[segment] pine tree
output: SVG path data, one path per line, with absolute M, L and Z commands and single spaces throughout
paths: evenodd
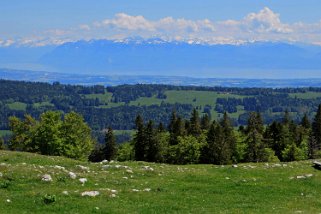
M 147 125 L 145 129 L 146 150 L 146 160 L 150 162 L 156 162 L 156 158 L 158 153 L 158 147 L 156 138 L 155 134 L 156 134 L 154 129 L 153 126 L 153 121 L 150 120 Z
M 321 148 L 321 103 L 318 107 L 318 109 L 313 121 L 312 126 L 312 132 L 309 144 L 309 154 L 310 158 L 315 158 L 316 152 L 320 150 Z
M 111 127 L 109 127 L 106 133 L 105 138 L 105 143 L 104 152 L 106 160 L 112 160 L 116 157 L 117 151 L 116 142 L 115 137 L 113 131 Z
M 310 129 L 311 128 L 311 124 L 309 119 L 306 113 L 305 113 L 301 121 L 300 125 L 306 129 Z
M 170 145 L 176 145 L 178 142 L 177 138 L 180 136 L 186 135 L 185 134 L 185 127 L 184 120 L 180 117 L 178 117 L 175 122 L 172 128 L 172 132 L 170 134 Z
M 201 133 L 200 119 L 199 116 L 198 111 L 194 108 L 192 112 L 192 114 L 190 120 L 189 134 L 194 136 L 196 137 L 200 135 Z
M 169 132 L 172 133 L 174 128 L 174 126 L 176 122 L 177 119 L 176 112 L 177 111 L 173 110 L 171 115 L 170 122 L 168 128 Z
M 234 157 L 236 154 L 236 139 L 234 133 L 233 127 L 232 126 L 231 121 L 226 112 L 225 112 L 221 121 L 220 122 L 226 143 L 228 150 L 229 157 L 230 161 L 234 161 Z
M 162 122 L 160 122 L 157 128 L 157 130 L 159 133 L 164 132 L 165 132 L 165 128 Z
M 247 158 L 247 161 L 252 162 L 258 162 L 263 160 L 264 151 L 263 136 L 263 129 L 264 131 L 263 123 L 261 117 L 259 113 L 251 112 L 249 116 L 246 131 L 247 136 L 245 141 L 247 145 L 247 150 L 246 154 Z
M 136 126 L 136 134 L 134 140 L 134 146 L 135 156 L 135 160 L 140 161 L 144 161 L 145 159 L 146 145 L 144 131 L 144 125 L 142 117 L 139 114 L 136 118 L 135 122 Z
M 208 130 L 210 127 L 210 119 L 208 114 L 204 114 L 201 119 L 201 129 L 204 130 Z
M 283 122 L 282 120 L 283 124 L 289 124 L 291 120 L 290 117 L 289 111 L 286 109 L 284 113 Z

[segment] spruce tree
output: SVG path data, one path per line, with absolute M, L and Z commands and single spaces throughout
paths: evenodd
M 113 131 L 111 127 L 109 127 L 106 133 L 105 138 L 105 145 L 104 149 L 105 159 L 111 161 L 109 160 L 113 160 L 116 156 L 117 152 L 116 142 L 115 137 Z
M 311 124 L 309 119 L 307 115 L 307 113 L 305 113 L 301 121 L 300 125 L 306 129 L 310 129 L 311 128 Z
M 170 145 L 176 145 L 178 142 L 177 138 L 180 136 L 186 135 L 185 134 L 185 127 L 184 120 L 180 117 L 178 117 L 173 125 L 172 132 L 170 134 Z
M 313 121 L 312 126 L 312 132 L 309 144 L 309 154 L 310 158 L 314 158 L 317 156 L 315 156 L 318 150 L 319 151 L 321 147 L 321 103 L 318 107 L 318 109 Z
M 247 136 L 245 141 L 247 145 L 247 150 L 246 154 L 247 158 L 247 161 L 252 162 L 258 162 L 263 160 L 264 151 L 263 136 L 263 132 L 264 128 L 263 127 L 263 123 L 261 117 L 259 113 L 251 112 L 249 116 L 246 131 Z
M 231 121 L 226 112 L 225 112 L 221 121 L 220 122 L 226 143 L 226 147 L 228 151 L 229 161 L 235 161 L 233 160 L 236 154 L 236 139 L 234 133 L 234 132 Z
M 208 130 L 210 126 L 210 119 L 208 114 L 204 114 L 201 118 L 201 129 L 204 130 Z
M 194 136 L 196 137 L 200 135 L 201 133 L 200 119 L 199 116 L 198 111 L 194 108 L 192 112 L 192 114 L 190 120 L 189 134 Z
M 0 137 L 0 150 L 4 150 L 5 148 L 4 141 L 2 137 Z
M 158 147 L 156 138 L 155 134 L 156 134 L 154 129 L 153 126 L 153 121 L 150 120 L 147 125 L 145 129 L 146 150 L 146 160 L 150 162 L 156 162 L 156 158 L 158 153 Z
M 136 118 L 135 122 L 136 126 L 136 132 L 134 140 L 134 146 L 135 156 L 135 160 L 140 161 L 144 161 L 145 159 L 146 145 L 144 131 L 144 126 L 143 119 L 139 114 Z

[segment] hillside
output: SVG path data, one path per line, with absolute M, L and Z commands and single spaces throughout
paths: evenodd
M 312 119 L 321 100 L 321 88 L 285 88 L 281 89 L 259 88 L 241 88 L 186 86 L 160 85 L 146 84 L 112 86 L 114 87 L 94 86 L 66 85 L 55 82 L 54 84 L 29 82 L 0 80 L 0 130 L 8 130 L 8 117 L 14 115 L 21 118 L 27 113 L 37 118 L 42 112 L 50 110 L 59 110 L 65 112 L 75 111 L 81 114 L 92 129 L 99 131 L 109 126 L 116 130 L 130 130 L 134 128 L 135 117 L 140 113 L 146 120 L 154 120 L 157 125 L 160 121 L 167 126 L 173 109 L 184 118 L 188 118 L 193 108 L 197 109 L 200 114 L 209 114 L 212 119 L 220 119 L 225 111 L 229 114 L 235 126 L 246 124 L 249 112 L 257 110 L 261 113 L 266 124 L 274 120 L 282 120 L 285 110 L 289 111 L 292 119 L 298 123 L 306 112 L 311 120 Z
M 50 157 L 27 153 L 0 151 L 0 213 L 16 213 L 131 213 L 184 213 L 188 212 L 195 213 L 314 213 L 320 212 L 321 206 L 319 198 L 321 191 L 320 171 L 313 168 L 310 161 L 296 162 L 277 164 L 278 163 L 241 164 L 236 167 L 228 165 L 223 166 L 207 165 L 171 165 L 140 162 L 89 163 L 76 161 L 60 157 Z M 93 197 L 80 195 L 86 191 L 98 191 L 99 195 Z M 55 202 L 46 204 L 44 198 L 46 194 L 49 201 L 48 195 L 55 196 Z M 41 181 L 44 174 L 51 175 L 52 182 Z M 75 172 L 77 179 L 73 179 L 69 176 L 68 172 Z M 82 185 L 79 178 L 86 178 L 87 182 Z

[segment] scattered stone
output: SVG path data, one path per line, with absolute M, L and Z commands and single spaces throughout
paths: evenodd
M 146 188 L 142 191 L 146 192 L 150 192 L 152 190 L 150 188 Z
M 115 198 L 116 196 L 116 194 L 111 194 L 110 196 L 111 198 Z
M 116 194 L 117 192 L 117 190 L 110 190 L 110 192 Z
M 147 171 L 154 171 L 154 169 L 152 167 L 148 166 L 142 166 L 143 169 Z
M 86 192 L 82 192 L 81 195 L 82 196 L 87 196 L 94 197 L 100 194 L 98 191 L 84 191 Z
M 104 160 L 99 163 L 103 164 L 108 163 L 108 160 Z
M 122 178 L 127 180 L 129 178 L 127 177 L 122 177 Z
M 297 179 L 302 179 L 307 178 L 303 175 L 299 176 L 296 176 Z
M 11 203 L 11 200 L 9 199 L 6 200 L 7 203 Z
M 306 174 L 305 177 L 308 178 L 313 176 L 313 174 Z
M 80 178 L 79 180 L 82 184 L 82 185 L 86 184 L 84 183 L 87 182 L 87 179 L 85 178 Z
M 47 182 L 51 182 L 52 180 L 52 179 L 51 175 L 47 174 L 46 174 L 42 176 L 41 179 L 43 181 Z
M 226 181 L 227 180 L 231 179 L 229 177 L 225 177 Z
M 233 168 L 237 168 L 238 166 L 235 164 L 232 165 Z
M 87 167 L 80 165 L 76 165 L 77 167 L 84 171 L 89 171 L 89 167 Z
M 3 177 L 3 173 L 0 172 L 0 177 Z
M 126 172 L 132 174 L 133 174 L 133 171 L 131 169 L 127 169 Z
M 95 207 L 96 211 L 97 210 L 101 209 L 99 207 Z
M 102 168 L 102 169 L 106 170 L 104 169 L 107 169 L 111 168 L 111 165 L 103 165 Z
M 53 168 L 63 170 L 65 170 L 65 167 L 59 166 L 60 165 L 57 165 L 53 166 Z
M 68 174 L 71 179 L 76 179 L 77 177 L 77 175 L 73 172 L 69 172 Z
M 132 189 L 133 192 L 140 192 L 140 190 L 136 189 Z
M 69 195 L 68 191 L 63 191 L 62 194 L 67 195 Z

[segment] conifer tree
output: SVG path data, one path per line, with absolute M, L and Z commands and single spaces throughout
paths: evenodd
M 226 143 L 227 146 L 226 147 L 228 150 L 229 158 L 231 161 L 233 160 L 235 155 L 236 155 L 236 139 L 234 133 L 233 127 L 232 126 L 231 121 L 226 112 L 225 112 L 221 121 L 220 122 Z
M 155 134 L 156 134 L 154 129 L 153 126 L 153 121 L 150 120 L 147 125 L 145 129 L 146 150 L 146 160 L 150 162 L 156 162 L 156 158 L 158 153 L 158 147 L 156 138 Z
M 145 144 L 144 126 L 143 119 L 139 114 L 136 118 L 135 122 L 136 126 L 136 134 L 134 140 L 134 146 L 135 156 L 135 160 L 139 161 L 143 161 L 145 160 L 146 142 Z
M 170 134 L 170 145 L 176 145 L 178 142 L 177 138 L 180 136 L 186 135 L 185 134 L 185 127 L 184 120 L 180 117 L 178 117 L 173 125 L 172 132 Z
M 251 112 L 249 116 L 246 131 L 247 136 L 245 141 L 247 145 L 247 151 L 246 155 L 247 157 L 247 161 L 252 162 L 258 162 L 263 160 L 264 151 L 263 136 L 263 123 L 261 117 L 259 113 Z
M 311 128 L 311 124 L 309 119 L 307 115 L 307 113 L 305 113 L 301 121 L 300 125 L 306 129 L 310 129 Z
M 200 135 L 201 133 L 200 119 L 199 116 L 198 111 L 194 108 L 191 115 L 190 121 L 189 134 L 190 134 L 196 137 Z
M 312 133 L 310 138 L 309 147 L 309 154 L 310 158 L 315 158 L 316 152 L 320 150 L 321 148 L 321 103 L 318 107 L 318 109 L 313 121 L 312 126 Z
M 201 129 L 204 130 L 208 130 L 210 127 L 210 119 L 208 114 L 204 114 L 201 119 Z
M 105 135 L 105 143 L 104 152 L 106 160 L 112 160 L 116 157 L 117 151 L 115 136 L 114 137 L 113 129 L 110 127 L 109 127 Z

